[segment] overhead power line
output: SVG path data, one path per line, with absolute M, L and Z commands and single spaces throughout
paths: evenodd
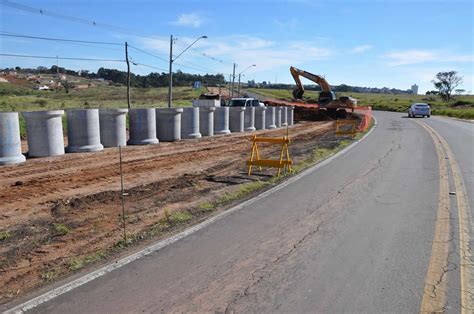
M 63 19 L 96 27 L 99 27 L 111 29 L 116 29 L 127 30 L 121 27 L 97 22 L 93 20 L 88 20 L 83 18 L 72 16 L 57 13 L 47 10 L 41 8 L 37 8 L 14 2 L 7 0 L 3 0 L 0 4 L 9 7 L 21 10 L 26 12 L 33 13 L 41 15 L 46 16 Z
M 16 34 L 8 33 L 0 33 L 0 36 L 14 37 L 21 38 L 25 38 L 43 40 L 54 41 L 63 42 L 84 43 L 93 44 L 112 45 L 123 46 L 123 43 L 115 43 L 109 42 L 93 41 L 77 40 L 58 38 L 54 38 L 44 37 L 32 36 Z
M 142 66 L 154 69 L 165 72 L 169 71 L 168 70 L 152 66 L 140 63 L 132 62 L 134 65 L 138 66 Z
M 125 60 L 115 59 L 109 59 L 89 58 L 84 58 L 64 57 L 40 56 L 34 55 L 30 55 L 10 54 L 0 53 L 0 56 L 13 57 L 31 58 L 46 59 L 52 59 L 67 60 L 88 61 L 112 62 L 125 62 Z
M 164 58 L 151 53 L 144 50 L 136 47 L 132 45 L 129 44 L 128 46 L 131 48 L 132 48 L 138 51 L 151 56 L 166 62 L 168 62 L 168 60 Z
M 224 63 L 224 61 L 218 58 L 208 54 L 194 47 L 191 47 L 191 49 L 203 56 L 207 58 L 217 62 Z M 183 47 L 187 46 L 187 44 L 183 41 L 178 40 L 180 39 L 176 39 L 176 42 L 179 43 Z

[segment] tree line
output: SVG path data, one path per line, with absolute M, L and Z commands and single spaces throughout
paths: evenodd
M 5 69 L 5 71 L 12 71 L 14 70 L 21 73 L 40 74 L 56 74 L 58 73 L 92 79 L 104 79 L 113 82 L 113 83 L 127 85 L 127 72 L 115 69 L 111 69 L 100 67 L 96 73 L 84 70 L 75 71 L 54 65 L 49 68 L 41 66 L 35 69 L 18 67 L 10 69 Z M 179 70 L 173 73 L 173 86 L 190 86 L 194 84 L 194 82 L 199 81 L 204 85 L 209 86 L 214 86 L 226 84 L 224 74 L 205 74 L 205 75 L 185 73 Z M 133 87 L 141 87 L 145 88 L 150 87 L 168 87 L 169 79 L 168 73 L 163 73 L 153 72 L 146 75 L 142 75 L 131 73 L 130 80 L 130 85 Z

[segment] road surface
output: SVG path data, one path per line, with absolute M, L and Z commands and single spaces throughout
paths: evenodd
M 283 313 L 400 312 L 439 311 L 458 312 L 472 305 L 473 290 L 470 239 L 469 203 L 473 210 L 474 190 L 473 174 L 474 124 L 435 117 L 428 119 L 407 119 L 404 114 L 376 112 L 378 126 L 365 140 L 332 161 L 308 173 L 300 179 L 230 214 L 210 225 L 168 246 L 37 306 L 29 311 L 37 313 L 187 312 L 279 312 Z M 463 203 L 462 178 L 468 200 L 460 209 L 458 202 Z M 437 135 L 443 137 L 449 145 L 450 150 Z

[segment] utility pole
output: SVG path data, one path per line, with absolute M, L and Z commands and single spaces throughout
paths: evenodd
M 232 76 L 233 75 L 229 74 L 229 98 L 231 95 L 231 88 L 232 80 Z
M 233 67 L 232 82 L 231 93 L 231 97 L 232 99 L 234 95 L 234 91 L 235 77 L 235 71 L 236 65 L 234 62 Z
M 241 73 L 239 73 L 238 80 L 238 97 L 240 97 L 240 92 L 241 78 Z
M 173 61 L 172 57 L 173 45 L 173 35 L 170 35 L 170 50 L 169 69 L 169 85 L 168 96 L 169 94 L 168 101 L 168 108 L 171 108 L 172 102 L 172 79 L 173 81 L 172 74 L 172 65 Z
M 125 42 L 125 53 L 127 68 L 127 101 L 128 109 L 132 108 L 131 107 L 130 98 L 130 64 L 128 56 L 128 44 L 129 43 Z

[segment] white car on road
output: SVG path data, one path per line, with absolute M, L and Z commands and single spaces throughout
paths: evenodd
M 425 117 L 425 116 L 429 118 L 431 114 L 430 106 L 428 104 L 424 103 L 415 103 L 411 105 L 408 111 L 408 117 L 413 117 L 413 118 L 417 116 Z

